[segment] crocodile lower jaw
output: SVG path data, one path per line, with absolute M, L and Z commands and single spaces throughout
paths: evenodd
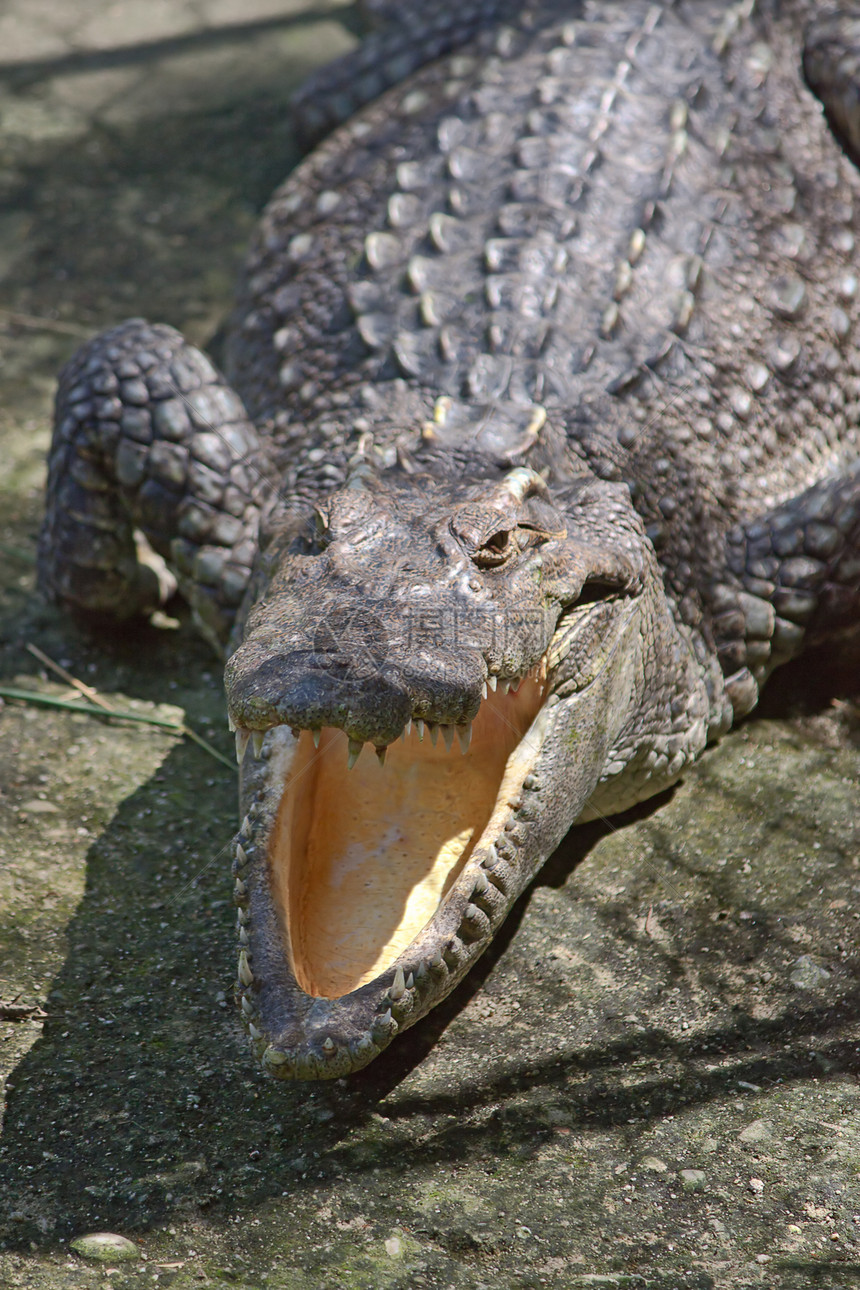
M 451 737 L 433 741 L 415 727 L 387 750 L 384 766 L 368 749 L 349 772 L 346 735 L 333 729 L 292 733 L 282 725 L 268 731 L 259 758 L 248 762 L 244 779 L 254 804 L 241 829 L 236 848 L 236 899 L 239 906 L 239 992 L 242 1015 L 265 1069 L 282 1078 L 335 1078 L 365 1066 L 401 1030 L 424 1015 L 453 988 L 489 943 L 531 873 L 519 874 L 511 834 L 529 791 L 528 777 L 540 753 L 547 716 L 543 687 L 530 677 L 515 690 L 503 686 L 483 700 L 464 750 Z

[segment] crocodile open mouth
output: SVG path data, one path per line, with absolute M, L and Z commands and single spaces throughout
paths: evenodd
M 637 606 L 619 597 L 572 606 L 559 620 L 544 654 L 525 677 L 501 678 L 485 674 L 484 693 L 471 725 L 429 725 L 428 716 L 465 709 L 454 701 L 423 707 L 385 748 L 351 738 L 340 726 L 315 724 L 317 673 L 294 673 L 280 698 L 265 700 L 266 673 L 251 669 L 244 691 L 233 683 L 232 715 L 240 761 L 253 741 L 254 756 L 243 762 L 241 791 L 247 810 L 236 839 L 234 869 L 238 940 L 237 999 L 254 1049 L 266 1072 L 278 1078 L 336 1078 L 360 1070 L 453 990 L 488 945 L 531 877 L 585 805 L 605 764 L 616 717 L 620 720 L 639 675 Z M 561 745 L 578 755 L 560 783 L 551 776 Z M 282 716 L 264 731 L 241 719 Z M 347 731 L 374 729 L 365 712 Z M 394 731 L 380 708 L 378 729 Z M 609 710 L 614 719 L 598 722 L 596 713 Z M 547 793 L 554 788 L 557 797 L 547 810 Z
M 504 685 L 485 697 L 469 732 L 454 727 L 424 728 L 417 722 L 378 759 L 369 746 L 347 771 L 347 738 L 341 731 L 325 727 L 317 736 L 302 730 L 284 769 L 284 786 L 269 838 L 268 863 L 271 890 L 296 983 L 309 996 L 338 1000 L 387 971 L 432 921 L 485 832 L 496 836 L 521 790 L 523 777 L 539 753 L 538 744 L 528 749 L 527 733 L 543 701 L 544 686 L 529 676 L 515 690 Z

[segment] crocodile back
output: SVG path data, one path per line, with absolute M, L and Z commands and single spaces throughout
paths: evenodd
M 367 425 L 378 443 L 418 435 L 440 394 L 480 409 L 539 404 L 576 465 L 632 483 L 640 510 L 672 557 L 681 590 L 705 561 L 717 562 L 727 526 L 795 491 L 857 452 L 858 358 L 853 335 L 857 281 L 851 267 L 856 174 L 831 138 L 818 103 L 801 80 L 797 13 L 749 18 L 748 5 L 635 3 L 541 6 L 516 30 L 495 27 L 464 51 L 429 66 L 339 130 L 297 170 L 270 203 L 248 265 L 231 352 L 235 378 L 257 418 L 270 419 L 298 459 L 323 441 L 330 459 Z

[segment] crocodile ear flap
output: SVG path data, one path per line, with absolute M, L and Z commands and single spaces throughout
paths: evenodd
M 519 467 L 510 472 L 496 489 L 496 498 L 503 502 L 512 501 L 516 509 L 518 527 L 529 530 L 545 539 L 563 539 L 566 535 L 566 527 L 560 514 L 553 504 L 545 482 L 541 476 L 529 468 Z

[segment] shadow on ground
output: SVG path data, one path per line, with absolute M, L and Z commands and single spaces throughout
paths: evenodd
M 546 1101 L 562 1100 L 568 1132 L 630 1132 L 732 1096 L 739 1082 L 759 1088 L 858 1075 L 856 1031 L 860 999 L 853 959 L 823 998 L 799 1001 L 789 985 L 781 988 L 769 1017 L 735 1004 L 718 1024 L 698 1025 L 693 1036 L 647 1021 L 619 1036 L 615 992 L 591 994 L 604 1013 L 599 1034 L 552 1018 L 562 992 L 551 980 L 536 999 L 533 980 L 523 983 L 522 1003 L 551 1024 L 538 1051 L 510 1051 L 505 1029 L 480 1034 L 454 1023 L 491 986 L 491 994 L 518 989 L 514 946 L 536 891 L 576 900 L 570 877 L 578 862 L 608 838 L 623 846 L 630 830 L 650 831 L 665 861 L 675 842 L 660 824 L 670 793 L 609 826 L 589 826 L 572 833 L 516 908 L 492 950 L 456 994 L 358 1077 L 329 1086 L 277 1084 L 264 1080 L 251 1060 L 232 1008 L 233 914 L 228 900 L 229 840 L 233 826 L 227 775 L 202 783 L 199 751 L 188 743 L 173 747 L 152 779 L 126 798 L 88 853 L 85 895 L 68 927 L 69 954 L 47 998 L 45 1030 L 13 1074 L 0 1168 L 4 1239 L 15 1247 L 50 1246 L 82 1229 L 102 1227 L 140 1233 L 190 1215 L 226 1216 L 287 1194 L 294 1198 L 344 1174 L 355 1183 L 381 1169 L 396 1177 L 508 1158 L 526 1159 L 554 1135 Z M 697 937 L 707 934 L 711 970 L 701 982 L 715 998 L 725 997 L 737 973 L 792 945 L 784 917 L 729 912 L 714 924 L 706 910 L 732 907 L 722 872 L 703 866 L 695 877 L 707 887 L 640 967 L 660 994 L 688 977 Z M 631 873 L 622 899 L 604 899 L 596 910 L 607 940 L 630 949 L 642 952 L 636 886 L 649 883 L 648 870 Z M 380 1105 L 388 1103 L 386 1118 L 408 1130 L 429 1120 L 433 1131 L 406 1150 L 399 1134 L 386 1146 L 376 1130 Z M 167 659 L 180 659 L 163 633 L 149 632 L 152 668 L 138 677 L 144 696 Z M 414 1090 L 410 1077 L 435 1051 L 444 1084 Z M 122 667 L 133 646 L 120 636 L 109 651 L 109 665 Z M 470 1059 L 477 1047 L 491 1049 L 491 1066 L 482 1077 Z

